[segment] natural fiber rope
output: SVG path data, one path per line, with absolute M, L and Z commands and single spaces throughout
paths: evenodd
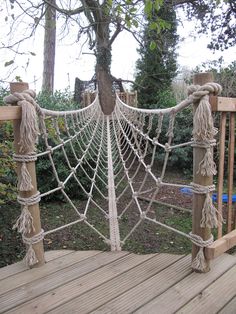
M 23 205 L 24 212 L 18 225 L 24 237 L 29 229 L 33 230 L 33 224 L 27 206 L 39 202 L 40 198 L 55 192 L 59 191 L 69 203 L 79 217 L 73 221 L 55 229 L 60 230 L 76 223 L 84 223 L 94 231 L 106 242 L 112 245 L 111 241 L 89 222 L 89 209 L 92 203 L 104 215 L 105 219 L 109 216 L 116 220 L 118 218 L 112 214 L 108 215 L 106 209 L 100 206 L 94 196 L 96 191 L 103 199 L 108 200 L 108 195 L 98 186 L 99 181 L 105 188 L 108 177 L 107 151 L 108 139 L 106 135 L 108 128 L 110 128 L 110 141 L 115 183 L 115 189 L 121 188 L 124 182 L 129 182 L 116 198 L 118 202 L 126 192 L 130 192 L 132 197 L 122 211 L 121 216 L 134 204 L 138 211 L 139 219 L 130 232 L 122 240 L 123 244 L 144 220 L 154 221 L 147 216 L 159 190 L 163 186 L 177 186 L 163 181 L 170 153 L 177 148 L 188 146 L 201 147 L 207 151 L 199 166 L 199 172 L 204 175 L 215 172 L 211 150 L 215 143 L 214 136 L 216 132 L 209 109 L 208 98 L 209 93 L 219 93 L 220 87 L 216 84 L 207 84 L 201 87 L 191 87 L 188 99 L 172 108 L 149 110 L 129 107 L 117 98 L 115 109 L 106 127 L 104 123 L 104 116 L 101 112 L 98 98 L 88 107 L 81 110 L 65 111 L 56 112 L 40 108 L 35 102 L 32 93 L 14 94 L 10 102 L 18 102 L 24 112 L 23 119 L 29 119 L 26 110 L 26 102 L 30 110 L 33 123 L 28 123 L 23 122 L 22 135 L 26 133 L 26 123 L 31 127 L 31 144 L 26 140 L 28 147 L 22 154 L 16 155 L 15 160 L 22 163 L 22 176 L 29 185 L 26 163 L 35 160 L 30 149 L 37 140 L 36 123 L 38 119 L 45 147 L 45 151 L 40 152 L 37 157 L 45 156 L 50 162 L 57 186 L 41 195 L 39 193 L 29 198 L 22 198 L 18 197 L 18 201 Z M 193 139 L 189 138 L 187 142 L 172 145 L 175 130 L 175 119 L 179 111 L 194 103 L 200 101 L 199 110 L 195 112 Z M 67 188 L 71 179 L 75 180 L 87 198 L 85 207 L 82 212 L 77 207 L 68 195 Z M 148 180 L 152 180 L 154 188 L 150 190 L 151 196 L 151 201 L 146 210 L 142 209 L 138 196 L 146 190 L 145 185 Z M 211 212 L 213 207 L 209 203 L 209 193 L 213 191 L 213 186 L 201 186 L 191 183 L 191 188 L 194 193 L 206 194 L 207 207 Z M 53 156 L 56 151 L 60 151 L 62 155 L 62 161 L 68 169 L 68 174 L 62 180 Z M 165 155 L 160 176 L 156 175 L 153 167 L 156 154 L 159 150 Z M 201 239 L 184 234 L 188 238 L 201 248 L 208 244 Z M 135 179 L 141 169 L 145 171 L 145 175 L 139 187 L 136 187 Z M 166 141 L 162 144 L 163 121 L 168 120 L 168 128 L 166 134 Z M 78 171 L 89 181 L 89 186 L 83 184 Z M 30 264 L 34 259 L 32 250 L 30 250 Z M 131 173 L 136 161 L 139 166 Z M 183 235 L 172 227 L 168 229 Z M 53 130 L 54 135 L 50 134 L 50 126 Z M 76 150 L 74 144 L 78 145 L 79 151 Z M 71 153 L 75 162 L 70 159 Z M 47 234 L 54 231 L 46 231 Z M 114 230 L 115 234 L 119 230 Z
M 41 198 L 40 192 L 38 191 L 37 193 L 27 198 L 24 198 L 19 196 L 17 197 L 17 201 L 22 205 L 34 205 L 40 202 Z

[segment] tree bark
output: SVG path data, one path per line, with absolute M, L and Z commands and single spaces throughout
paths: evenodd
M 46 4 L 45 21 L 44 47 L 44 52 L 43 71 L 43 75 L 42 90 L 47 91 L 52 93 L 54 88 L 54 75 L 55 57 L 56 35 L 56 10 L 54 7 L 56 4 L 56 0 L 50 0 L 50 4 Z

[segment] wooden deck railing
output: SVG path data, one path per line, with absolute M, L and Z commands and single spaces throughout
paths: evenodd
M 217 207 L 219 214 L 225 216 L 226 228 L 225 233 L 222 225 L 218 227 L 218 239 L 211 246 L 206 249 L 206 254 L 207 258 L 212 259 L 218 256 L 236 245 L 236 205 L 233 207 L 233 193 L 235 193 L 234 186 L 235 152 L 235 126 L 236 104 L 236 98 L 218 97 L 212 96 L 210 100 L 213 112 L 216 112 L 219 116 L 219 134 L 218 157 L 219 160 L 218 165 L 217 188 Z M 223 205 L 223 194 L 227 196 L 226 199 L 225 205 Z M 228 156 L 225 155 L 227 151 Z

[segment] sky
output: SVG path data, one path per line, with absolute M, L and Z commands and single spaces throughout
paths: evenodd
M 82 54 L 90 51 L 81 47 L 78 43 L 74 43 L 74 37 L 68 36 L 66 42 L 58 41 L 56 53 L 55 82 L 55 89 L 64 89 L 68 87 L 72 91 L 74 87 L 75 76 L 83 80 L 90 80 L 94 73 L 95 56 L 88 54 Z M 41 88 L 42 72 L 43 58 L 42 60 L 43 50 L 43 30 L 36 32 L 37 37 L 22 45 L 21 50 L 29 53 L 27 55 L 17 56 L 13 67 L 4 67 L 5 62 L 12 60 L 14 53 L 0 48 L 0 80 L 12 81 L 17 76 L 29 83 L 31 88 L 38 90 Z M 192 35 L 196 24 L 185 21 L 183 24 L 178 27 L 178 33 L 182 40 L 177 49 L 178 57 L 177 61 L 180 68 L 187 68 L 192 69 L 204 62 L 211 60 L 216 60 L 223 56 L 226 65 L 236 60 L 236 46 L 223 52 L 214 53 L 206 48 L 209 40 L 206 36 L 199 36 L 195 39 Z M 113 54 L 111 71 L 115 77 L 130 80 L 134 79 L 136 61 L 139 57 L 137 51 L 138 45 L 134 38 L 128 33 L 122 32 L 114 43 L 112 50 Z M 0 11 L 0 34 L 2 35 L 1 42 L 3 41 L 7 34 L 5 18 L 2 11 Z M 7 78 L 7 72 L 15 68 L 14 72 Z M 32 51 L 37 56 L 31 56 Z M 28 66 L 26 66 L 29 58 Z

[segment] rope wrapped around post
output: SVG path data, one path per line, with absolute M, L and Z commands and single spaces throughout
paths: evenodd
M 200 272 L 204 272 L 207 266 L 206 261 L 204 254 L 204 248 L 209 246 L 213 243 L 214 239 L 212 234 L 208 240 L 204 241 L 199 235 L 194 234 L 191 232 L 190 231 L 189 235 L 192 242 L 200 248 L 199 251 L 196 256 L 192 261 L 192 263 L 191 265 L 193 270 L 199 271 Z
M 199 102 L 194 115 L 193 122 L 193 137 L 194 143 L 191 145 L 194 147 L 199 147 L 205 149 L 205 153 L 204 157 L 198 166 L 198 172 L 203 176 L 207 176 L 216 175 L 216 165 L 213 159 L 213 154 L 212 147 L 216 145 L 216 142 L 214 138 L 218 131 L 214 126 L 213 119 L 211 111 L 211 106 L 209 102 L 209 94 L 211 93 L 216 95 L 220 93 L 222 89 L 220 85 L 216 83 L 208 83 L 202 86 L 196 85 L 192 85 L 188 88 L 188 92 L 193 99 L 193 103 Z M 201 186 L 200 190 L 197 184 L 192 183 L 193 193 L 206 194 L 206 198 L 202 210 L 202 214 L 201 227 L 207 227 L 211 228 L 218 227 L 218 225 L 222 223 L 222 219 L 220 216 L 219 222 L 216 215 L 217 211 L 213 204 L 209 193 L 213 191 L 210 186 Z
M 202 194 L 206 194 L 204 205 L 202 209 L 202 217 L 200 225 L 203 229 L 205 227 L 214 228 L 218 227 L 223 222 L 223 218 L 219 213 L 218 211 L 213 204 L 212 199 L 210 193 L 214 191 L 215 191 L 215 185 L 207 186 L 203 186 L 192 182 L 191 185 L 193 193 Z
M 221 93 L 222 89 L 220 85 L 216 83 L 208 83 L 202 86 L 196 85 L 191 85 L 188 89 L 188 94 L 192 96 L 193 100 L 193 104 L 199 101 L 193 120 L 193 137 L 194 141 L 193 146 L 204 148 L 207 150 L 203 159 L 199 165 L 199 171 L 203 176 L 216 175 L 216 166 L 213 160 L 212 148 L 216 143 L 214 137 L 218 131 L 214 126 L 213 119 L 211 111 L 211 106 L 209 102 L 209 94 L 211 93 L 217 95 Z
M 26 90 L 22 93 L 14 93 L 3 98 L 6 104 L 13 104 L 17 103 L 22 109 L 22 116 L 20 128 L 20 135 L 19 150 L 21 154 L 14 154 L 13 158 L 16 161 L 21 162 L 21 173 L 19 177 L 18 183 L 18 187 L 19 191 L 31 191 L 33 188 L 32 181 L 26 165 L 27 162 L 35 161 L 37 158 L 35 154 L 35 144 L 37 143 L 39 132 L 36 108 L 38 109 L 38 105 L 36 103 L 34 99 L 36 95 L 33 90 Z
M 37 113 L 40 113 L 40 108 L 35 101 L 36 92 L 27 89 L 22 92 L 15 92 L 4 98 L 4 103 L 14 105 L 16 104 L 22 108 L 22 114 L 20 124 L 16 129 L 15 146 L 16 152 L 13 156 L 14 161 L 18 163 L 19 170 L 18 177 L 18 183 L 17 185 L 19 193 L 17 200 L 22 207 L 21 213 L 13 227 L 13 229 L 17 229 L 18 232 L 22 234 L 23 241 L 27 246 L 27 252 L 25 258 L 25 260 L 28 266 L 32 266 L 38 263 L 44 263 L 43 250 L 33 247 L 33 245 L 39 242 L 43 239 L 43 231 L 38 232 L 41 228 L 41 224 L 40 221 L 35 222 L 34 220 L 35 210 L 39 210 L 34 207 L 40 202 L 40 194 L 37 190 L 37 187 L 35 175 L 35 167 L 32 163 L 37 160 L 37 156 L 35 152 L 35 146 L 37 142 L 39 133 Z M 31 165 L 26 165 L 30 163 Z

